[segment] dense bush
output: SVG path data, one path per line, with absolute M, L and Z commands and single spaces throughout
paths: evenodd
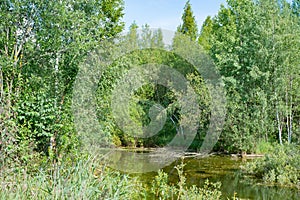
M 248 162 L 243 168 L 246 173 L 249 173 L 263 179 L 265 183 L 272 184 L 276 184 L 288 186 L 300 186 L 299 182 L 300 178 L 300 151 L 299 146 L 294 145 L 280 146 L 279 145 L 275 147 L 273 152 L 265 155 L 264 159 L 259 159 L 252 162 Z

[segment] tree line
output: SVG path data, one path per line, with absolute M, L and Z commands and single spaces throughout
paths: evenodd
M 300 119 L 299 106 L 299 83 L 300 77 L 299 52 L 299 24 L 300 20 L 299 15 L 300 2 L 295 0 L 291 3 L 284 0 L 279 1 L 271 0 L 264 1 L 240 0 L 228 0 L 226 7 L 222 6 L 216 16 L 212 18 L 208 17 L 205 21 L 200 33 L 198 41 L 213 59 L 224 80 L 227 94 L 228 109 L 226 123 L 220 142 L 220 147 L 245 151 L 253 151 L 259 142 L 298 143 Z
M 57 157 L 62 154 L 78 150 L 80 139 L 77 134 L 71 109 L 73 84 L 78 71 L 78 66 L 85 56 L 103 41 L 118 35 L 125 29 L 122 20 L 124 13 L 124 2 L 120 0 L 106 1 L 107 0 L 73 1 L 46 2 L 39 0 L 5 0 L 0 5 L 0 96 L 1 100 L 0 127 L 0 141 L 1 163 L 5 160 L 15 160 L 20 163 L 26 163 L 31 159 L 42 155 Z M 198 28 L 189 0 L 185 5 L 181 23 L 176 32 L 190 37 L 190 41 L 200 45 L 204 54 L 210 56 L 221 75 L 226 88 L 227 112 L 225 124 L 220 139 L 214 150 L 237 152 L 253 152 L 262 143 L 298 143 L 300 122 L 299 95 L 300 12 L 300 0 L 295 0 L 291 3 L 284 0 L 227 0 L 227 6 L 221 6 L 216 16 L 207 17 L 201 28 Z M 189 80 L 199 95 L 198 102 L 203 112 L 199 122 L 201 125 L 196 138 L 192 145 L 193 150 L 199 148 L 208 125 L 210 114 L 210 98 L 200 73 L 193 72 L 192 67 L 174 54 L 158 51 L 144 51 L 142 55 L 132 51 L 129 61 L 121 58 L 113 63 L 111 72 L 107 72 L 107 77 L 99 82 L 99 87 L 114 82 L 114 72 L 118 73 L 118 65 L 129 66 L 133 64 L 142 64 L 155 57 L 157 63 L 179 66 Z M 112 136 L 113 143 L 120 146 L 163 146 L 176 134 L 180 117 L 177 106 L 172 108 L 164 130 L 157 136 L 143 140 L 125 135 L 115 124 L 109 112 L 103 112 L 110 106 L 102 99 L 111 91 L 106 89 L 97 93 L 97 111 L 100 123 L 106 132 Z M 155 100 L 166 106 L 174 102 L 174 94 L 166 88 L 149 84 L 144 86 L 134 94 L 135 98 L 140 98 L 146 101 L 131 104 L 131 117 L 138 123 L 150 123 L 147 113 Z M 139 27 L 133 23 L 126 37 L 131 45 L 151 48 L 164 47 L 161 31 L 151 32 L 149 26 L 145 25 L 139 38 L 136 31 Z M 171 48 L 180 50 L 182 44 L 175 37 Z
M 300 120 L 299 105 L 299 83 L 300 77 L 299 52 L 299 43 L 300 1 L 296 0 L 289 2 L 285 0 L 278 1 L 274 0 L 227 0 L 226 5 L 222 5 L 215 16 L 206 18 L 199 32 L 190 2 L 186 3 L 182 17 L 182 23 L 176 31 L 188 35 L 194 41 L 198 43 L 213 60 L 215 65 L 219 71 L 225 84 L 227 103 L 227 114 L 226 121 L 217 149 L 232 151 L 254 151 L 260 144 L 273 142 L 281 144 L 299 143 Z
M 300 76 L 299 53 L 299 1 L 288 2 L 284 0 L 280 1 L 271 0 L 265 1 L 241 0 L 228 0 L 226 5 L 221 6 L 215 17 L 208 16 L 199 31 L 192 9 L 192 4 L 188 0 L 183 11 L 182 22 L 177 29 L 171 49 L 176 52 L 176 48 L 181 49 L 188 44 L 180 43 L 179 35 L 182 34 L 189 37 L 191 41 L 200 45 L 205 53 L 212 59 L 222 78 L 226 92 L 227 110 L 225 123 L 218 143 L 215 147 L 215 151 L 244 152 L 257 152 L 259 148 L 276 143 L 283 144 L 298 143 L 300 119 L 299 112 L 299 96 L 298 92 Z M 137 24 L 133 23 L 130 28 L 128 35 L 132 44 L 138 47 L 155 47 L 154 43 L 145 43 L 145 41 L 159 41 L 158 46 L 163 47 L 161 29 L 152 36 L 148 25 L 142 26 L 141 36 L 137 34 Z M 208 113 L 202 113 L 205 120 L 198 121 L 203 125 L 192 145 L 192 149 L 197 150 L 201 145 L 206 132 L 210 115 L 210 100 L 203 84 L 203 78 L 199 75 L 197 88 L 201 88 L 202 99 L 199 103 Z M 134 142 L 134 138 L 125 136 L 117 127 L 120 133 L 114 134 L 118 145 L 149 145 L 147 141 Z M 153 139 L 150 145 L 163 145 L 167 140 L 164 136 Z M 169 126 L 165 126 L 166 135 L 175 135 L 174 125 L 171 120 Z M 161 63 L 165 61 L 171 65 L 172 61 L 167 61 L 166 56 L 157 54 L 156 62 Z M 154 90 L 148 89 L 148 94 L 154 94 Z M 143 112 L 147 110 L 147 106 L 143 106 Z M 176 63 L 184 67 L 184 63 Z M 160 93 L 161 97 L 166 95 Z

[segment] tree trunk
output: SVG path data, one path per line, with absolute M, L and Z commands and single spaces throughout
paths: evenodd
M 279 113 L 278 109 L 277 107 L 276 113 L 276 117 L 278 125 L 278 131 L 279 141 L 282 146 L 282 125 L 281 125 Z

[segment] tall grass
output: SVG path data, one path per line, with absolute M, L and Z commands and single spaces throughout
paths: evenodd
M 48 199 L 129 199 L 142 197 L 143 193 L 140 186 L 135 179 L 130 178 L 117 172 L 112 171 L 102 166 L 95 160 L 90 157 L 83 159 L 77 159 L 74 163 L 62 162 L 58 165 L 49 167 L 44 169 L 41 168 L 35 172 L 30 172 L 25 168 L 20 170 L 10 169 L 1 169 L 0 186 L 0 199 Z
M 179 178 L 179 182 L 171 185 L 168 180 L 168 176 L 165 172 L 160 171 L 153 181 L 151 188 L 141 184 L 140 180 L 110 169 L 101 163 L 100 160 L 90 156 L 72 156 L 72 158 L 68 157 L 57 162 L 48 162 L 49 166 L 42 163 L 30 164 L 25 167 L 13 167 L 9 168 L 4 165 L 0 170 L 0 200 L 21 199 L 39 200 L 44 199 L 58 200 L 65 199 L 107 199 L 111 200 L 144 199 L 195 199 L 199 200 L 204 199 L 209 199 L 213 200 L 220 199 L 221 195 L 219 183 L 213 184 L 207 182 L 203 188 L 199 188 L 195 186 L 191 187 L 187 187 L 183 173 L 184 164 L 176 166 Z M 39 166 L 37 168 L 31 166 Z

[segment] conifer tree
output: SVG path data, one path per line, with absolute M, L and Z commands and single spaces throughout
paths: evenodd
M 177 30 L 177 32 L 179 32 L 183 34 L 188 35 L 191 39 L 195 41 L 197 38 L 198 29 L 197 26 L 195 18 L 193 14 L 193 12 L 191 6 L 190 1 L 188 0 L 184 8 L 184 12 L 182 16 L 182 25 L 179 26 Z

